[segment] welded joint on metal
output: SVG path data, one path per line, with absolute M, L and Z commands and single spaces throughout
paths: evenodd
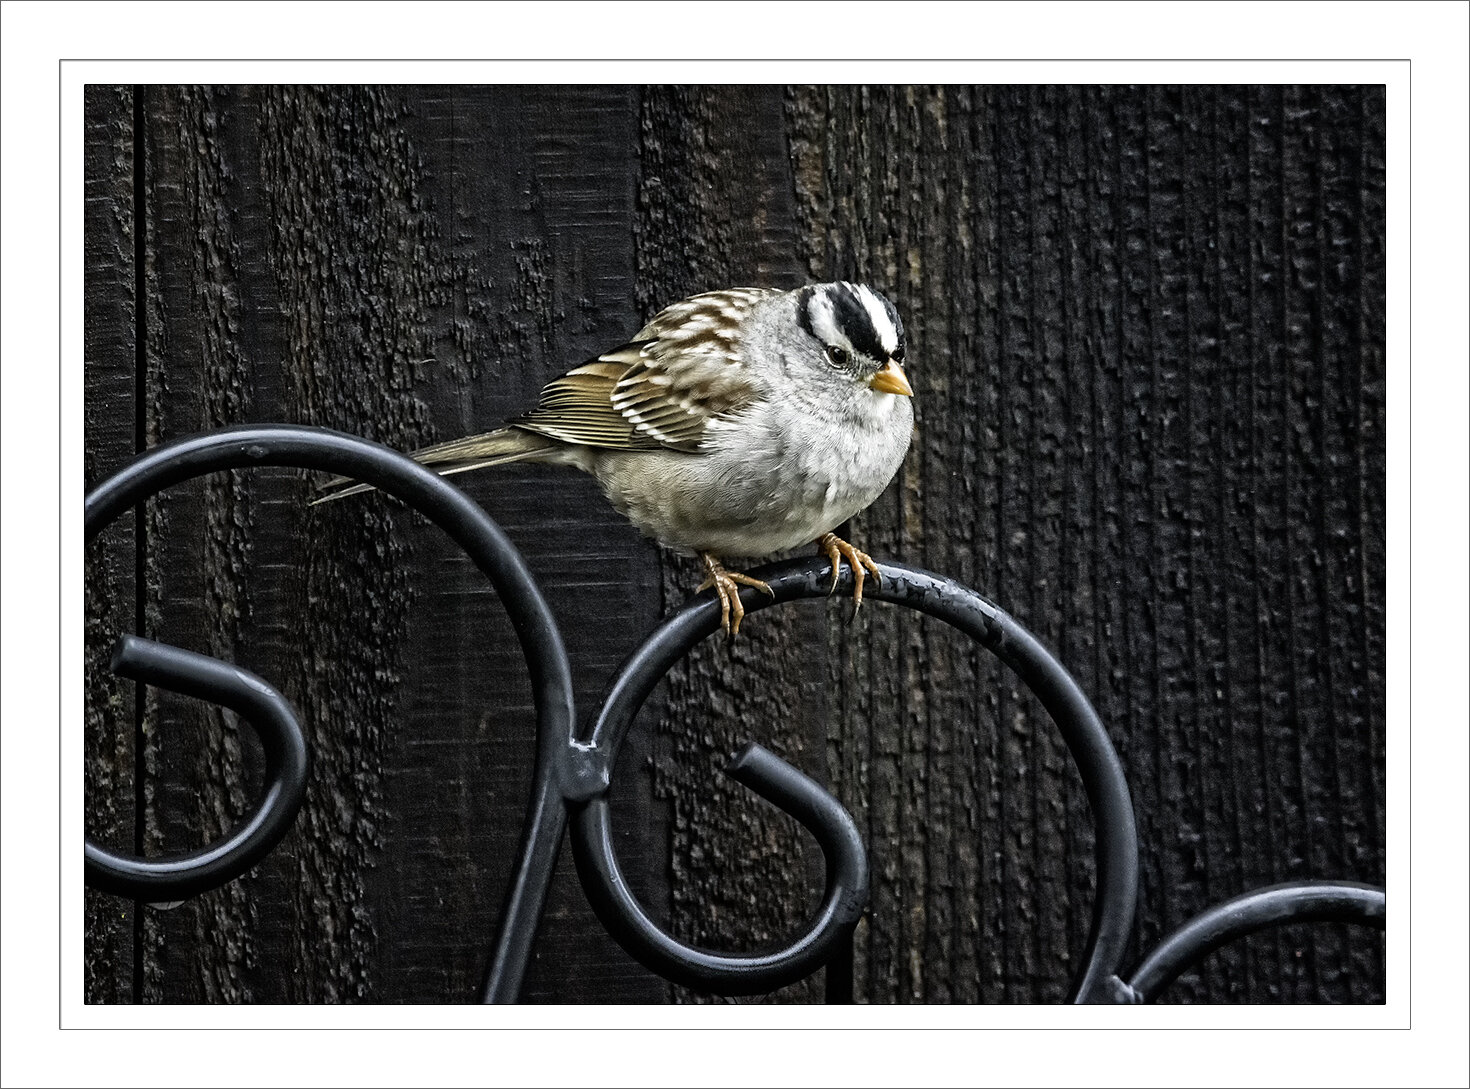
M 572 739 L 562 754 L 558 766 L 558 784 L 562 798 L 569 804 L 583 803 L 604 795 L 610 790 L 612 781 L 612 770 L 607 754 L 594 744 L 582 742 Z

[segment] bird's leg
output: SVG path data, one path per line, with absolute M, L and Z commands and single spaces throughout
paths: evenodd
M 881 581 L 879 568 L 870 556 L 828 531 L 815 542 L 820 554 L 825 553 L 833 565 L 832 582 L 829 594 L 836 589 L 840 573 L 841 558 L 845 558 L 853 571 L 855 580 L 854 601 L 854 615 L 861 605 L 865 580 L 864 568 L 871 573 L 876 583 Z
M 745 611 L 739 597 L 737 584 L 753 587 L 773 597 L 775 593 L 767 583 L 741 573 L 727 571 L 716 556 L 708 552 L 700 552 L 708 577 L 696 590 L 701 591 L 713 585 L 721 603 L 721 625 L 727 636 L 733 637 L 739 630 Z

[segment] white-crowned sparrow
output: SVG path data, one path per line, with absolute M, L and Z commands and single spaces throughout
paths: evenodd
M 865 569 L 879 577 L 872 558 L 830 532 L 874 501 L 893 478 L 909 445 L 913 427 L 912 390 L 900 365 L 906 348 L 902 324 L 894 305 L 866 285 L 837 282 L 786 291 L 739 288 L 696 295 L 661 310 L 629 343 L 599 356 L 547 384 L 533 410 L 496 431 L 430 446 L 411 455 L 445 475 L 522 460 L 570 465 L 593 474 L 614 506 L 644 534 L 671 548 L 700 556 L 721 602 L 723 628 L 733 636 L 744 615 L 736 584 L 771 592 L 766 583 L 723 568 L 720 556 L 755 557 L 813 543 L 832 560 L 834 590 L 842 557 L 855 572 L 855 602 L 861 604 Z M 338 478 L 318 502 L 369 490 Z

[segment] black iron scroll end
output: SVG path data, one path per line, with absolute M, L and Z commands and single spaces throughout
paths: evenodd
M 140 651 L 140 645 L 146 646 L 147 642 L 132 634 L 124 634 L 117 640 L 109 664 L 110 671 L 128 680 L 143 680 L 139 673 L 141 667 L 147 657 L 146 650 Z
M 731 759 L 725 770 L 728 775 L 797 819 L 812 832 L 826 856 L 830 882 L 842 890 L 836 905 L 836 920 L 849 926 L 857 922 L 867 905 L 869 880 L 866 852 L 860 833 L 851 815 L 834 796 L 814 780 L 758 743 L 748 741 Z
M 172 906 L 242 875 L 268 854 L 285 835 L 305 797 L 309 763 L 307 740 L 287 700 L 260 678 L 230 663 L 132 635 L 123 635 L 116 646 L 110 663 L 117 675 L 231 709 L 258 732 L 266 757 L 266 787 L 263 797 L 238 826 L 222 840 L 196 850 L 153 858 L 113 852 L 88 839 L 86 847 L 85 880 L 88 887 L 162 906 Z
M 766 753 L 763 747 L 754 742 L 746 742 L 731 758 L 723 769 L 724 773 L 748 786 L 752 786 L 752 776 L 759 778 L 759 771 L 752 771 L 752 764 L 757 762 L 756 749 Z

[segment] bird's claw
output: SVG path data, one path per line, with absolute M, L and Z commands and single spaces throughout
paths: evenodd
M 774 598 L 774 591 L 766 582 L 738 572 L 727 571 L 715 556 L 703 552 L 700 557 L 704 562 L 708 577 L 697 587 L 697 592 L 713 587 L 717 594 L 721 607 L 721 626 L 727 637 L 733 638 L 738 633 L 745 611 L 739 597 L 739 585 L 749 586 L 759 590 Z
M 839 582 L 841 561 L 845 558 L 854 574 L 854 616 L 861 607 L 865 580 L 865 571 L 871 574 L 876 584 L 881 582 L 880 571 L 875 561 L 867 554 L 830 532 L 823 535 L 816 543 L 820 555 L 824 552 L 832 564 L 832 581 L 828 593 L 834 592 Z

